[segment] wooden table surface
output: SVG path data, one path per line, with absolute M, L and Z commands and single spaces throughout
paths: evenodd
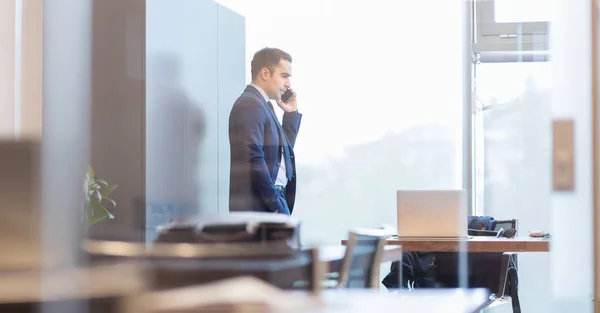
M 302 255 L 285 257 L 281 258 L 252 258 L 206 259 L 202 260 L 194 259 L 189 259 L 188 262 L 182 262 L 178 258 L 170 261 L 182 264 L 188 264 L 196 268 L 200 267 L 205 270 L 221 270 L 225 268 L 230 268 L 251 271 L 279 271 L 302 267 L 309 265 L 312 261 L 307 253 Z M 318 247 L 319 253 L 319 260 L 324 263 L 335 269 L 339 266 L 345 255 L 346 247 L 342 245 L 326 245 Z M 382 262 L 399 261 L 402 257 L 402 247 L 390 244 L 385 246 L 382 258 Z
M 187 287 L 144 294 L 130 302 L 128 312 L 143 313 L 161 313 L 184 312 L 201 312 L 201 308 L 217 308 L 221 304 L 231 312 L 260 312 L 285 313 L 289 312 L 304 313 L 412 312 L 420 312 L 471 313 L 488 302 L 489 293 L 484 289 L 424 289 L 391 293 L 365 289 L 345 289 L 323 290 L 317 295 L 311 293 L 295 291 L 284 291 L 273 288 L 253 279 L 245 278 L 239 278 L 234 280 L 217 282 L 209 285 Z
M 461 251 L 476 252 L 549 252 L 550 239 L 526 237 L 504 238 L 500 238 L 484 236 L 473 236 L 466 239 L 425 238 L 408 238 L 390 237 L 387 242 L 388 245 L 401 245 L 403 251 L 426 252 L 457 252 Z M 342 244 L 346 245 L 346 240 L 342 240 Z
M 319 247 L 319 258 L 322 262 L 329 263 L 339 262 L 343 259 L 346 249 L 346 247 L 342 245 L 338 246 L 325 246 Z M 403 248 L 399 245 L 389 244 L 384 247 L 384 250 L 382 258 L 382 262 L 400 261 L 402 258 L 402 252 Z

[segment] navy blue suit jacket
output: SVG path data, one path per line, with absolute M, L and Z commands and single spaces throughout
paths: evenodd
M 291 214 L 294 206 L 296 189 L 296 170 L 293 149 L 299 129 L 302 115 L 296 112 L 290 113 L 284 113 L 282 126 L 273 111 L 257 89 L 252 86 L 248 86 L 234 104 L 229 119 L 229 137 L 231 153 L 230 190 L 230 212 L 243 211 L 278 212 L 284 214 Z M 292 166 L 293 176 L 288 182 L 285 191 L 285 204 L 281 199 L 274 185 L 281 162 L 286 162 L 282 158 L 282 150 L 286 145 L 290 148 L 285 151 L 290 151 L 289 155 L 283 156 L 290 159 Z

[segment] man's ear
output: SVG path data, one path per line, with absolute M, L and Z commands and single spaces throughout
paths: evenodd
M 272 74 L 270 70 L 268 68 L 264 67 L 260 69 L 260 72 L 261 78 L 265 80 L 271 76 L 272 76 Z

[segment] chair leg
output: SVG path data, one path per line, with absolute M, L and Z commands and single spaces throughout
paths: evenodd
M 518 277 L 516 269 L 517 268 L 511 267 L 508 272 L 508 277 L 509 289 L 513 311 L 513 313 L 521 313 L 520 302 L 518 296 Z

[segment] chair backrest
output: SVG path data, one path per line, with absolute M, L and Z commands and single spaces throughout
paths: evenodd
M 510 238 L 514 238 L 517 234 L 518 228 L 518 220 L 516 219 L 512 219 L 510 220 L 495 220 L 491 226 L 493 231 L 497 232 L 499 236 Z
M 346 252 L 343 261 L 337 288 L 375 288 L 379 283 L 378 271 L 387 236 L 383 230 L 364 230 L 354 230 L 349 232 L 349 239 L 346 245 Z
M 505 231 L 509 229 L 515 229 L 515 234 L 518 230 L 518 220 L 516 219 L 512 219 L 510 220 L 495 220 L 492 225 L 492 230 L 495 231 L 499 231 L 502 227 Z
M 304 289 L 310 291 L 313 295 L 318 296 L 322 289 L 321 283 L 326 276 L 326 264 L 320 260 L 319 253 L 319 248 L 311 248 L 298 252 L 304 255 L 310 259 L 309 263 L 301 274 L 303 276 L 301 279 L 302 282 L 306 282 L 305 288 L 293 288 L 296 289 Z

